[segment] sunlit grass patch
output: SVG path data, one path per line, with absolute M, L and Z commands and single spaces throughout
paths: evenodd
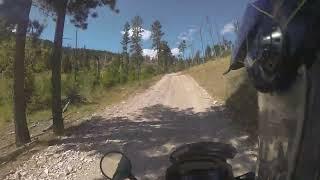
M 214 61 L 210 61 L 204 64 L 199 65 L 191 68 L 185 72 L 193 77 L 202 87 L 206 89 L 209 94 L 215 99 L 224 103 L 228 108 L 232 110 L 233 120 L 240 123 L 242 125 L 247 129 L 254 130 L 257 125 L 258 110 L 257 97 L 257 92 L 254 88 L 249 80 L 246 72 L 244 68 L 236 71 L 232 71 L 226 75 L 222 75 L 229 67 L 230 62 L 230 58 L 229 56 L 221 58 Z

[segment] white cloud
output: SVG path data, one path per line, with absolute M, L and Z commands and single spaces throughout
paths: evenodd
M 11 29 L 12 34 L 13 33 L 16 33 L 17 29 L 17 25 L 15 26 Z M 2 0 L 0 0 L 0 1 L 1 1 Z
M 148 56 L 152 59 L 156 57 L 157 51 L 152 49 L 143 49 L 143 54 L 144 56 Z
M 221 34 L 225 34 L 234 32 L 235 30 L 235 28 L 233 22 L 228 22 L 230 23 L 225 24 L 222 30 L 221 29 Z
M 143 29 L 142 35 L 142 39 L 145 40 L 145 41 L 150 39 L 151 37 L 151 33 L 152 35 L 151 31 Z
M 193 39 L 194 32 L 195 34 L 198 30 L 198 28 L 196 27 L 192 27 L 188 29 L 188 31 L 180 33 L 178 37 L 178 38 L 181 42 L 183 40 L 188 41 L 192 41 Z
M 157 52 L 157 50 L 151 49 L 143 49 L 143 56 L 148 56 L 152 59 L 156 58 Z M 178 48 L 175 48 L 171 49 L 171 51 L 172 55 L 177 57 L 180 53 Z
M 178 48 L 175 48 L 171 49 L 172 56 L 173 55 L 177 57 L 180 53 L 179 49 Z
M 151 37 L 151 31 L 145 29 L 141 29 L 144 31 L 140 34 L 142 35 L 142 40 L 146 41 L 150 39 Z M 129 31 L 129 37 L 131 37 L 133 33 L 131 28 Z M 124 31 L 119 32 L 123 35 L 124 33 Z

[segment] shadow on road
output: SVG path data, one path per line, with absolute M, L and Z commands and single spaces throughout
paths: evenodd
M 240 152 L 238 158 L 234 163 L 234 171 L 246 171 L 252 169 L 255 160 L 249 152 L 252 150 L 253 145 L 249 136 L 232 126 L 231 121 L 226 115 L 227 113 L 224 107 L 213 107 L 202 113 L 196 113 L 191 109 L 181 110 L 160 105 L 143 108 L 141 115 L 133 119 L 129 119 L 126 117 L 106 118 L 98 116 L 77 126 L 72 127 L 66 130 L 68 135 L 64 139 L 53 142 L 55 144 L 64 144 L 64 150 L 90 151 L 94 150 L 95 153 L 103 154 L 111 150 L 119 150 L 125 153 L 131 160 L 133 164 L 133 172 L 140 178 L 154 179 L 164 174 L 165 170 L 169 165 L 169 155 L 175 147 L 185 143 L 204 141 L 218 141 L 233 144 Z

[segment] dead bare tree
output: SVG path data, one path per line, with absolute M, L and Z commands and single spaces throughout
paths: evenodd
M 240 26 L 240 23 L 236 18 L 232 23 L 234 27 L 234 33 L 237 34 L 239 30 Z
M 195 52 L 194 45 L 194 41 L 191 41 L 189 45 L 187 46 L 190 48 L 191 56 L 192 60 L 194 58 Z
M 208 16 L 207 15 L 206 19 L 208 30 L 208 32 L 212 41 L 213 47 L 215 44 L 214 37 L 214 33 L 216 34 L 217 40 L 218 41 L 217 44 L 219 49 L 217 53 L 215 48 L 213 48 L 213 53 L 214 51 L 215 56 L 219 57 L 222 53 L 220 52 L 222 52 L 221 43 L 221 34 L 219 33 L 219 29 L 217 24 L 213 19 L 213 23 L 211 23 L 211 22 Z
M 213 28 L 216 33 L 216 34 L 218 41 L 219 52 L 218 52 L 217 56 L 220 57 L 222 53 L 221 42 L 221 36 L 218 29 L 219 29 L 217 24 L 214 20 L 213 22 L 213 26 L 214 24 Z
M 208 29 L 207 30 L 209 35 L 212 42 L 212 45 L 210 46 L 214 46 L 215 43 L 214 38 L 214 34 L 213 36 L 214 32 L 213 31 L 212 24 L 211 24 L 208 16 L 206 16 L 206 24 Z M 212 48 L 212 50 L 214 54 L 215 57 L 217 55 L 214 48 Z
M 202 50 L 202 55 L 204 58 L 204 49 L 203 38 L 202 34 L 203 22 L 200 27 L 199 32 L 201 42 Z

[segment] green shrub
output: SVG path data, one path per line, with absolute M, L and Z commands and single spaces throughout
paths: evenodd
M 25 84 L 30 88 L 29 92 L 30 93 L 30 98 L 27 102 L 27 109 L 28 113 L 31 113 L 36 111 L 41 110 L 47 109 L 51 107 L 51 77 L 49 73 L 36 73 L 38 74 L 31 75 L 31 79 L 28 86 L 28 83 Z
M 147 79 L 152 77 L 156 75 L 156 71 L 157 71 L 155 67 L 153 67 L 155 66 L 151 64 L 147 64 L 143 66 L 142 69 L 141 75 L 141 79 Z
M 31 100 L 34 92 L 35 90 L 35 77 L 30 66 L 27 66 L 25 72 L 25 96 L 27 104 L 30 103 Z
M 126 70 L 124 66 L 120 66 L 119 69 L 119 80 L 122 85 L 124 83 L 127 82 L 128 78 L 126 72 Z
M 136 73 L 135 69 L 130 67 L 128 73 L 128 81 L 131 82 L 135 81 L 136 79 Z
M 12 117 L 13 106 L 12 105 L 12 85 L 13 87 L 12 81 L 13 83 L 12 79 L 5 79 L 4 77 L 0 77 L 0 126 L 6 122 L 7 122 L 11 121 Z
M 78 86 L 79 94 L 83 97 L 90 97 L 93 89 L 96 88 L 94 87 L 100 83 L 98 83 L 96 81 L 96 77 L 97 79 L 95 72 L 91 71 L 81 71 L 78 76 L 77 82 L 76 83 Z
M 63 75 L 62 84 L 62 96 L 63 100 L 72 99 L 74 102 L 74 100 L 80 93 L 80 87 L 78 81 L 75 80 L 74 74 L 65 74 Z
M 102 83 L 104 87 L 108 88 L 112 87 L 115 83 L 115 79 L 112 75 L 112 71 L 108 69 L 104 71 L 102 77 Z
M 10 122 L 13 118 L 13 105 L 12 103 L 8 103 L 6 104 L 2 104 L 0 107 L 0 115 L 1 113 L 0 122 L 0 127 L 5 123 L 6 123 Z

